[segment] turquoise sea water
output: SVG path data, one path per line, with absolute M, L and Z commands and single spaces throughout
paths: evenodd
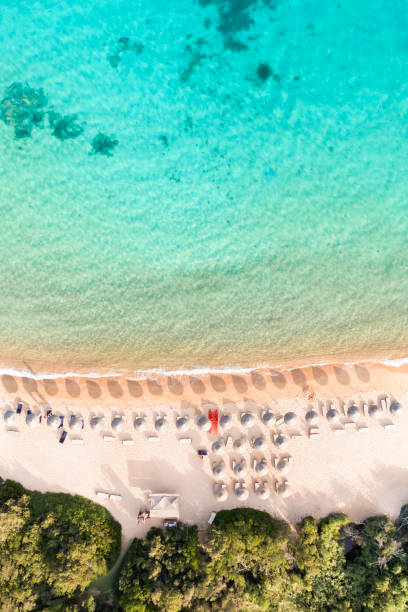
M 264 0 L 102 1 L 0 0 L 0 352 L 4 359 L 72 365 L 139 368 L 260 363 L 338 355 L 404 352 L 408 347 L 408 271 L 407 224 L 408 202 L 408 15 L 403 0 L 341 0 L 337 2 Z

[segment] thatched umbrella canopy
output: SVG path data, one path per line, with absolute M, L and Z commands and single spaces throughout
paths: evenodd
M 144 418 L 139 416 L 140 417 L 136 417 L 134 421 L 134 429 L 138 431 L 145 431 L 146 429 L 146 422 Z
M 308 425 L 312 425 L 317 424 L 318 420 L 318 413 L 314 410 L 312 409 L 308 411 L 305 416 L 305 419 Z
M 287 412 L 284 416 L 284 421 L 287 426 L 292 426 L 296 425 L 297 421 L 297 418 L 295 413 L 293 412 Z
M 359 416 L 360 412 L 357 406 L 355 405 L 351 405 L 347 410 L 347 417 L 353 420 L 357 420 Z
M 231 415 L 225 414 L 224 414 L 220 417 L 219 424 L 222 429 L 229 430 L 232 426 L 232 419 Z
M 288 443 L 287 438 L 283 435 L 281 434 L 275 437 L 274 443 L 277 447 L 281 449 L 285 449 L 287 447 Z
M 369 406 L 368 413 L 370 417 L 377 419 L 381 417 L 381 412 L 382 412 L 378 405 L 373 404 Z
M 236 463 L 233 468 L 234 474 L 238 477 L 245 477 L 247 473 L 247 465 L 245 459 L 240 460 L 242 461 Z
M 116 431 L 122 431 L 123 429 L 124 424 L 124 420 L 123 418 L 119 416 L 115 416 L 112 420 L 111 423 L 111 427 Z
M 237 497 L 242 500 L 246 500 L 248 498 L 249 494 L 249 493 L 248 489 L 244 483 L 236 483 L 236 485 L 234 488 L 234 492 Z
M 213 442 L 212 447 L 212 452 L 216 454 L 223 454 L 225 451 L 225 444 L 223 439 L 220 439 Z
M 393 402 L 390 407 L 390 411 L 393 416 L 397 416 L 402 414 L 403 410 L 403 409 L 400 403 L 396 402 Z
M 155 427 L 156 431 L 160 432 L 164 432 L 166 431 L 168 427 L 168 423 L 165 417 L 158 417 L 155 422 Z
M 252 442 L 252 445 L 254 449 L 262 451 L 261 450 L 266 450 L 266 441 L 264 436 L 259 436 L 255 438 L 254 438 Z
M 240 438 L 236 440 L 235 440 L 233 445 L 235 450 L 242 452 L 247 448 L 248 444 L 248 442 L 246 438 Z
M 90 422 L 90 426 L 95 430 L 100 430 L 107 426 L 104 418 L 95 416 L 91 418 Z
M 181 416 L 176 419 L 176 427 L 179 432 L 184 432 L 188 429 L 189 425 L 189 418 L 186 416 Z
M 263 482 L 262 484 L 257 483 L 260 485 L 254 487 L 255 492 L 260 499 L 268 499 L 270 496 L 270 490 L 267 482 Z
M 39 415 L 34 413 L 35 412 L 30 412 L 32 413 L 27 414 L 25 419 L 27 426 L 33 428 L 39 425 Z
M 333 423 L 338 422 L 340 418 L 340 414 L 339 413 L 336 409 L 332 408 L 328 410 L 326 414 L 326 419 L 331 422 Z
M 241 423 L 244 427 L 248 428 L 252 427 L 255 423 L 255 418 L 253 414 L 248 412 L 241 414 Z
M 268 472 L 268 466 L 267 462 L 265 458 L 264 457 L 261 461 L 257 461 L 255 466 L 255 470 L 257 474 L 262 475 L 266 475 Z
M 284 497 L 288 497 L 291 493 L 289 485 L 286 480 L 285 482 L 280 483 L 276 483 L 276 492 L 279 496 Z
M 9 409 L 5 412 L 4 417 L 4 421 L 7 423 L 12 423 L 14 422 L 16 417 L 16 412 L 13 410 Z
M 276 422 L 276 418 L 274 414 L 269 410 L 264 412 L 263 413 L 261 418 L 263 423 L 263 424 L 270 428 L 274 427 L 274 426 Z
M 200 430 L 206 432 L 210 430 L 211 428 L 211 421 L 205 415 L 201 415 L 197 420 L 197 425 Z
M 74 431 L 78 431 L 82 429 L 82 423 L 79 417 L 75 415 L 71 415 L 70 422 L 69 420 L 69 425 L 70 429 Z
M 228 497 L 228 493 L 227 488 L 225 484 L 221 482 L 215 482 L 213 486 L 213 493 L 216 500 L 220 502 L 225 501 Z
M 51 428 L 55 430 L 58 429 L 60 421 L 59 417 L 56 415 L 52 415 L 52 414 L 48 416 L 47 421 L 47 425 Z
M 225 465 L 224 461 L 219 461 L 221 462 L 214 462 L 212 465 L 212 471 L 215 477 L 223 477 L 225 474 Z
M 291 464 L 287 458 L 282 458 L 277 462 L 276 467 L 277 470 L 282 473 L 286 473 L 290 471 L 291 465 Z

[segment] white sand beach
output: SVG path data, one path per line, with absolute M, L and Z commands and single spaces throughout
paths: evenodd
M 174 493 L 180 495 L 180 519 L 205 529 L 211 511 L 242 505 L 262 509 L 293 524 L 305 515 L 322 516 L 335 511 L 345 512 L 356 521 L 377 513 L 397 514 L 401 505 L 408 502 L 408 446 L 405 439 L 408 426 L 408 395 L 404 386 L 407 380 L 406 364 L 398 368 L 377 364 L 361 364 L 274 371 L 254 371 L 244 375 L 209 374 L 198 377 L 159 377 L 149 380 L 103 379 L 37 380 L 3 375 L 0 386 L 2 405 L 0 429 L 0 477 L 17 480 L 27 487 L 43 491 L 57 491 L 80 494 L 106 506 L 122 526 L 124 543 L 136 536 L 142 536 L 153 525 L 159 525 L 162 521 L 151 519 L 144 524 L 137 523 L 137 513 L 147 507 L 148 493 Z M 217 434 L 199 431 L 197 417 L 208 412 L 209 406 L 231 416 L 231 429 Z M 44 422 L 33 429 L 26 424 L 26 408 L 37 414 L 52 410 L 54 414 L 65 416 L 63 429 L 53 430 Z M 363 404 L 380 404 L 383 397 L 400 402 L 403 408 L 402 414 L 395 418 L 386 408 L 377 419 L 364 414 Z M 264 409 L 270 409 L 278 419 L 290 411 L 296 415 L 296 423 L 276 425 L 270 430 L 261 420 Z M 220 479 L 227 485 L 228 499 L 218 503 L 213 496 L 213 483 Z M 269 499 L 260 499 L 254 492 L 254 480 L 266 481 L 271 493 Z M 232 487 L 236 481 L 245 482 L 249 492 L 247 500 L 237 499 Z M 11 423 L 3 422 L 6 409 L 15 409 L 18 401 L 23 401 L 23 410 Z M 275 482 L 288 481 L 292 495 L 283 498 L 274 492 Z M 275 467 L 275 458 L 292 457 L 288 473 L 282 474 Z M 84 430 L 72 431 L 68 426 L 72 413 L 84 418 Z M 232 462 L 246 460 L 247 474 L 240 479 L 233 473 Z M 268 474 L 257 478 L 253 461 L 266 458 Z M 353 403 L 359 407 L 355 425 L 344 426 L 351 421 L 343 411 Z M 225 475 L 217 480 L 210 469 L 214 461 L 225 463 Z M 222 456 L 212 452 L 213 441 L 229 439 Z M 165 432 L 156 432 L 154 423 L 157 416 L 164 416 L 169 424 Z M 332 403 L 339 414 L 338 422 L 329 423 L 324 415 Z M 255 423 L 249 428 L 242 426 L 240 419 L 242 412 L 252 412 Z M 175 425 L 176 418 L 183 415 L 189 418 L 187 431 L 179 432 Z M 90 418 L 103 415 L 106 424 L 98 431 L 90 427 Z M 118 414 L 124 418 L 121 432 L 111 430 L 111 419 Z M 277 449 L 273 438 L 280 433 L 287 437 L 286 449 Z M 318 412 L 317 424 L 306 424 L 305 415 L 310 408 Z M 251 441 L 258 436 L 265 437 L 265 450 L 251 448 Z M 146 426 L 145 431 L 134 431 L 135 416 L 143 416 Z M 248 439 L 247 447 L 236 450 L 232 442 L 238 439 Z M 118 495 L 121 499 L 104 499 L 97 496 L 97 491 Z M 310 426 L 321 433 L 315 440 L 308 437 Z M 207 449 L 208 455 L 201 460 L 197 454 L 197 449 Z M 68 431 L 64 445 L 57 442 L 63 430 Z M 190 438 L 191 444 L 180 442 L 180 438 Z M 74 443 L 73 438 L 82 438 L 83 444 Z M 124 445 L 122 440 L 133 440 L 134 444 Z M 149 441 L 150 436 L 158 437 L 157 441 Z

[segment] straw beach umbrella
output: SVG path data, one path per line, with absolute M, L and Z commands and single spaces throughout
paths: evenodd
M 211 422 L 206 416 L 202 415 L 197 419 L 197 426 L 201 431 L 208 432 L 211 428 Z
M 369 416 L 375 419 L 377 419 L 381 417 L 381 411 L 378 405 L 373 404 L 371 405 L 370 405 L 368 410 Z
M 14 410 L 10 410 L 10 409 L 6 411 L 4 415 L 4 421 L 9 424 L 14 422 L 16 417 L 16 413 Z
M 297 418 L 295 413 L 291 412 L 287 412 L 284 416 L 284 421 L 287 426 L 292 426 L 296 425 L 297 421 Z
M 240 438 L 236 440 L 235 440 L 233 445 L 235 450 L 242 452 L 248 447 L 248 442 L 246 438 Z
M 247 487 L 245 483 L 235 483 L 234 492 L 237 497 L 242 500 L 246 500 L 249 496 L 249 492 Z
M 212 471 L 215 477 L 223 477 L 225 474 L 225 465 L 224 461 L 221 460 L 220 462 L 214 462 L 212 465 Z
M 285 449 L 287 447 L 288 443 L 286 438 L 284 435 L 280 434 L 281 435 L 276 436 L 274 440 L 274 444 L 279 448 L 281 449 Z
M 74 431 L 79 431 L 81 428 L 82 430 L 82 424 L 80 418 L 77 417 L 79 416 L 73 415 L 72 414 L 69 423 L 69 425 L 70 429 Z
M 241 420 L 240 418 L 241 423 L 244 427 L 248 428 L 252 427 L 255 423 L 255 419 L 253 414 L 248 412 L 241 414 Z
M 242 477 L 246 476 L 247 472 L 247 465 L 245 459 L 240 460 L 242 461 L 235 463 L 234 461 L 233 465 L 233 469 L 234 473 L 237 477 Z
M 134 429 L 137 431 L 145 431 L 146 429 L 146 422 L 144 418 L 142 417 L 136 417 L 134 420 Z
M 326 415 L 326 419 L 332 423 L 334 423 L 338 422 L 340 418 L 340 414 L 339 413 L 336 409 L 332 408 L 331 408 L 327 411 Z
M 305 419 L 308 425 L 312 425 L 317 424 L 318 420 L 318 413 L 314 410 L 312 409 L 308 411 L 305 416 Z
M 266 444 L 265 437 L 261 435 L 262 436 L 255 437 L 252 442 L 252 447 L 257 450 L 262 451 L 260 450 L 265 450 L 266 446 Z
M 269 410 L 262 412 L 262 417 L 261 417 L 263 424 L 270 428 L 274 427 L 274 426 L 276 422 L 276 418 L 274 414 Z
M 268 471 L 268 466 L 267 462 L 265 458 L 263 458 L 263 459 L 259 461 L 255 461 L 255 465 L 254 468 L 257 474 L 262 476 L 267 475 Z
M 389 409 L 392 415 L 394 416 L 398 416 L 402 414 L 403 410 L 401 404 L 397 402 L 393 402 L 390 407 Z
M 91 428 L 97 431 L 101 430 L 102 429 L 106 426 L 105 419 L 102 417 L 99 417 L 95 416 L 91 418 L 90 423 Z
M 288 497 L 291 493 L 289 485 L 287 481 L 285 481 L 281 483 L 276 482 L 275 488 L 278 495 L 282 497 Z
M 351 405 L 347 410 L 347 417 L 354 421 L 358 419 L 359 415 L 359 410 L 357 406 L 355 405 Z
M 223 414 L 220 418 L 219 423 L 220 427 L 225 430 L 227 430 L 231 428 L 232 426 L 232 418 L 231 416 L 227 414 Z
M 116 431 L 121 431 L 123 430 L 124 420 L 121 416 L 116 416 L 112 419 L 111 423 L 111 427 Z
M 284 473 L 285 473 L 289 472 L 291 467 L 291 463 L 288 458 L 283 458 L 276 462 L 276 468 L 279 472 Z
M 27 413 L 25 421 L 28 427 L 33 428 L 39 425 L 39 415 L 32 412 L 28 414 Z
M 215 482 L 213 486 L 213 493 L 216 500 L 220 502 L 225 501 L 228 497 L 228 492 L 225 483 L 221 482 Z
M 176 429 L 180 432 L 184 432 L 188 429 L 189 425 L 189 420 L 187 416 L 181 416 L 176 419 Z
M 268 499 L 270 496 L 270 490 L 267 482 L 265 481 L 261 483 L 257 482 L 254 483 L 254 490 L 257 496 L 261 499 Z
M 155 423 L 155 427 L 156 431 L 160 432 L 164 432 L 166 431 L 168 427 L 168 423 L 166 419 L 164 417 L 160 417 L 156 419 Z
M 60 421 L 59 417 L 56 415 L 52 415 L 52 414 L 48 416 L 47 420 L 47 424 L 50 428 L 55 430 L 58 429 Z
M 212 452 L 216 454 L 223 454 L 225 451 L 225 444 L 223 439 L 222 438 L 220 439 L 215 441 L 212 445 Z

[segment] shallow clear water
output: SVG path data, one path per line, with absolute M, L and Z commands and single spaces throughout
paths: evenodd
M 134 368 L 232 364 L 316 358 L 330 355 L 402 351 L 408 348 L 407 304 L 408 296 L 407 230 L 408 194 L 408 22 L 405 2 L 347 0 L 325 3 L 314 1 L 277 2 L 226 0 L 186 0 L 182 2 L 37 2 L 0 0 L 0 96 L 3 118 L 0 122 L 0 347 L 3 357 L 60 364 Z M 109 149 L 90 145 L 99 132 L 119 141 Z M 257 75 L 261 62 L 272 69 L 265 81 Z M 67 125 L 55 121 L 73 113 L 78 117 Z M 38 104 L 40 87 L 48 101 Z M 10 94 L 12 83 L 22 84 Z

